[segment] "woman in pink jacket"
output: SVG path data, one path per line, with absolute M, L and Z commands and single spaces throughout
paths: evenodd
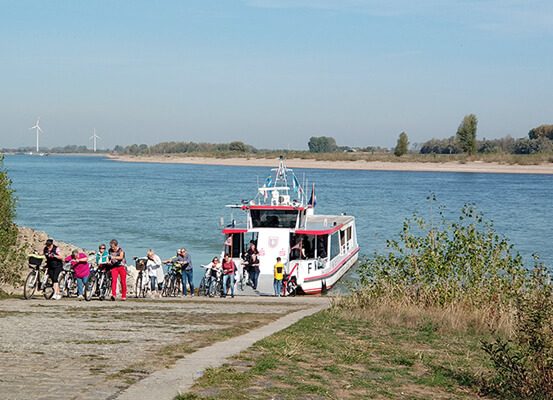
M 81 253 L 77 250 L 73 250 L 71 255 L 65 259 L 66 262 L 70 262 L 74 271 L 74 275 L 77 283 L 77 289 L 78 299 L 80 300 L 84 299 L 83 294 L 84 287 L 88 281 L 90 273 L 90 267 L 88 263 L 88 259 L 87 254 Z

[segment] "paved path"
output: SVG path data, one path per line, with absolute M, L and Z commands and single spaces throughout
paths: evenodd
M 121 302 L 79 302 L 73 299 L 57 301 L 8 299 L 0 302 L 0 398 L 12 400 L 45 399 L 114 399 L 135 383 L 148 385 L 150 378 L 169 371 L 190 371 L 177 378 L 170 400 L 181 390 L 185 377 L 190 383 L 199 369 L 190 370 L 183 358 L 200 348 L 212 344 L 207 340 L 214 337 L 220 340 L 245 332 L 245 326 L 266 327 L 266 335 L 285 326 L 284 321 L 273 327 L 270 323 L 285 315 L 327 304 L 328 300 L 320 298 L 285 298 L 239 297 L 232 299 L 144 300 Z M 234 352 L 224 352 L 231 349 L 238 351 L 257 340 L 255 336 L 247 342 L 248 333 L 244 339 L 236 338 L 237 342 L 223 345 L 223 350 L 214 352 L 227 356 Z M 132 399 L 146 398 L 160 400 L 165 397 L 154 396 L 149 388 L 146 396 Z M 214 363 L 206 366 L 216 366 L 223 359 L 211 356 Z
M 164 400 L 173 400 L 178 394 L 186 392 L 193 384 L 195 379 L 200 376 L 206 369 L 220 366 L 230 357 L 236 355 L 245 350 L 258 341 L 288 327 L 294 323 L 307 316 L 311 315 L 328 307 L 330 303 L 328 299 L 320 298 L 316 300 L 314 298 L 309 308 L 293 312 L 273 322 L 242 335 L 203 348 L 179 360 L 172 368 L 155 372 L 146 378 L 133 385 L 123 392 L 117 399 L 122 400 L 145 400 L 149 399 Z

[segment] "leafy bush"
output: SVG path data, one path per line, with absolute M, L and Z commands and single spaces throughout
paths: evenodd
M 438 223 L 434 223 L 432 214 L 429 222 L 417 214 L 406 220 L 398 240 L 387 240 L 387 247 L 390 251 L 386 254 L 377 254 L 359 267 L 360 281 L 359 292 L 369 300 L 384 297 L 398 298 L 415 303 L 429 305 L 444 305 L 458 303 L 477 305 L 493 302 L 499 306 L 505 305 L 515 298 L 524 282 L 525 274 L 521 256 L 514 251 L 508 239 L 496 233 L 491 222 L 485 220 L 473 205 L 465 205 L 456 221 L 448 221 L 440 207 L 438 214 Z M 436 201 L 432 194 L 429 198 L 431 205 Z
M 319 137 L 312 137 L 309 139 L 308 146 L 310 152 L 319 153 L 327 153 L 336 151 L 338 148 L 335 140 L 333 137 L 321 136 Z
M 514 145 L 513 152 L 515 154 L 533 154 L 538 153 L 549 152 L 553 150 L 553 146 L 550 140 L 544 137 L 540 137 L 535 139 L 527 139 L 523 138 L 516 141 Z
M 528 134 L 529 138 L 532 139 L 537 139 L 543 137 L 553 140 L 553 125 L 549 124 L 544 124 L 530 130 Z
M 13 222 L 15 215 L 15 200 L 10 180 L 6 171 L 3 167 L 3 156 L 0 154 L 0 221 L 3 221 L 0 225 L 0 284 L 8 284 L 15 285 L 20 283 L 19 265 L 22 252 L 17 249 L 17 227 Z
M 515 303 L 516 311 L 515 329 L 511 340 L 506 340 L 498 336 L 494 342 L 484 342 L 483 347 L 484 351 L 489 355 L 493 365 L 493 374 L 489 377 L 487 390 L 499 394 L 502 398 L 515 399 L 527 399 L 544 400 L 553 398 L 553 286 L 551 282 L 551 276 L 543 266 L 538 266 L 534 270 L 523 291 Z
M 457 154 L 462 153 L 462 150 L 458 143 L 453 136 L 447 139 L 432 139 L 422 144 L 420 151 L 421 154 Z

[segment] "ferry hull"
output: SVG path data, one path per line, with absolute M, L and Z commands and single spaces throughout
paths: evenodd
M 299 285 L 303 293 L 311 295 L 321 294 L 323 292 L 332 288 L 358 260 L 359 251 L 359 247 L 357 247 L 334 268 L 327 272 L 323 272 L 320 276 L 315 276 L 307 278 Z

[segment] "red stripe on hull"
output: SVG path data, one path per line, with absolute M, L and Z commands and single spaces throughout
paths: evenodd
M 346 258 L 330 271 L 322 275 L 307 278 L 303 281 L 308 282 L 309 282 L 322 279 L 333 275 L 359 251 L 360 249 L 358 246 L 356 249 L 352 251 L 348 257 Z

